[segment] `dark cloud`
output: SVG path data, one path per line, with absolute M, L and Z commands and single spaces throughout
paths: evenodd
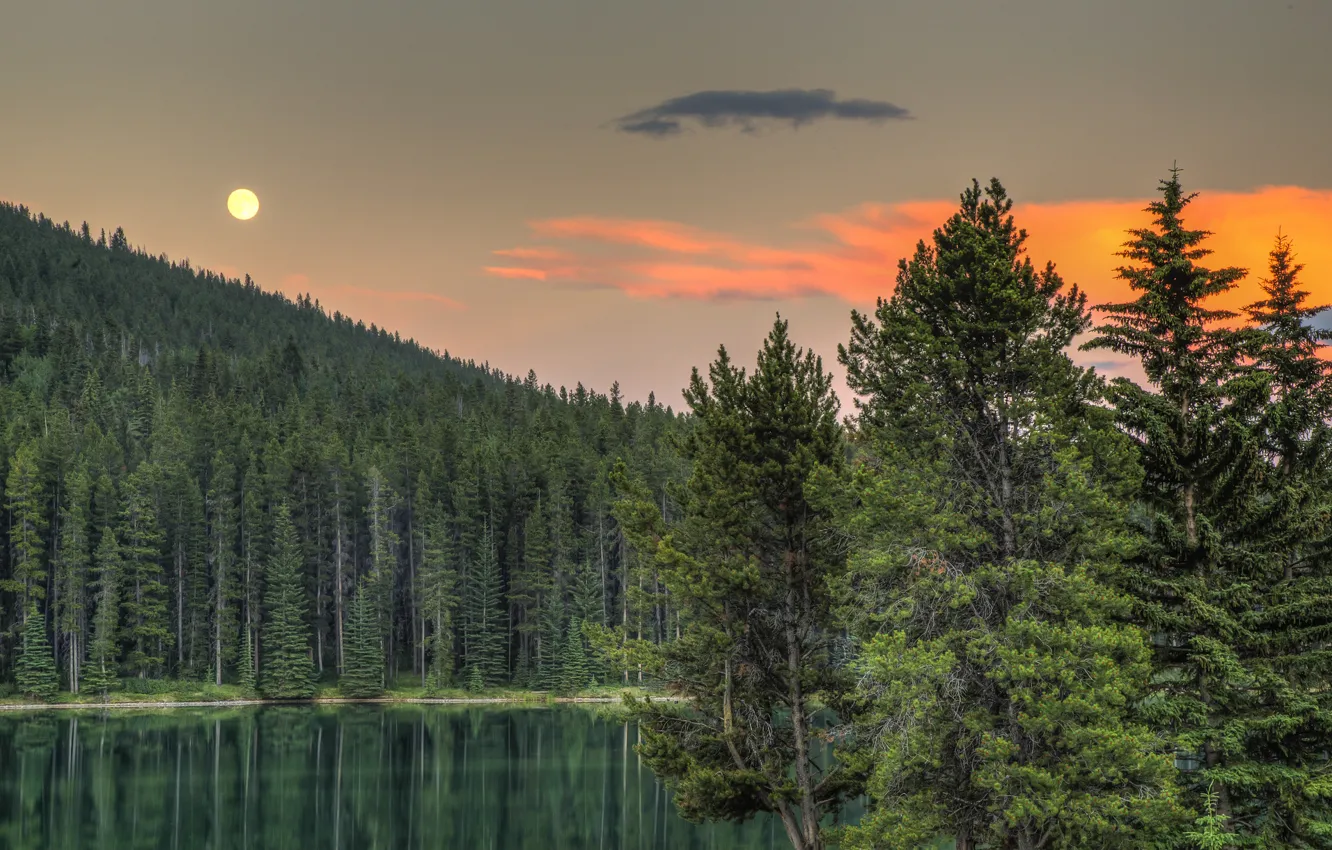
M 678 134 L 683 130 L 683 122 L 693 120 L 709 128 L 737 126 L 744 132 L 755 132 L 761 122 L 788 122 L 795 127 L 825 118 L 866 121 L 876 123 L 888 120 L 903 120 L 912 118 L 907 109 L 888 102 L 863 99 L 838 100 L 834 91 L 825 89 L 786 89 L 769 91 L 713 90 L 697 92 L 666 100 L 657 105 L 619 118 L 615 123 L 619 131 L 657 137 L 666 137 Z

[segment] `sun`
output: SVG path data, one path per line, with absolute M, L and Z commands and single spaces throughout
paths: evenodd
M 253 218 L 259 210 L 259 200 L 253 191 L 244 188 L 240 188 L 233 191 L 228 197 L 227 206 L 228 210 L 233 217 L 242 220 L 247 220 Z

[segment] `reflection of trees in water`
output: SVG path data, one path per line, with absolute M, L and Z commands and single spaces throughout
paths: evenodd
M 177 850 L 261 850 L 464 847 L 485 850 L 538 847 L 553 850 L 755 850 L 782 846 L 769 823 L 696 827 L 677 818 L 667 793 L 637 761 L 634 730 L 615 719 L 577 708 L 536 709 L 486 706 L 276 707 L 250 709 L 0 715 L 0 848 L 81 848 Z

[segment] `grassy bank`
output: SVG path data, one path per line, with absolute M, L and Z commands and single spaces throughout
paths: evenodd
M 120 688 L 111 692 L 104 701 L 101 695 L 60 693 L 48 702 L 38 702 L 17 693 L 0 693 L 0 710 L 20 710 L 52 708 L 97 707 L 137 708 L 152 707 L 265 704 L 280 702 L 266 699 L 256 691 L 238 686 L 184 681 L 156 680 L 125 680 Z M 460 688 L 428 690 L 417 682 L 411 684 L 400 681 L 376 698 L 349 698 L 334 684 L 320 684 L 311 703 L 358 702 L 387 703 L 521 703 L 537 705 L 570 702 L 619 702 L 624 693 L 639 695 L 651 693 L 645 689 L 604 686 L 565 695 L 514 688 L 486 688 L 476 692 Z

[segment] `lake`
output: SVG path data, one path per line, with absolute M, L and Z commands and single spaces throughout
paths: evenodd
M 775 850 L 788 846 L 779 824 L 769 816 L 744 824 L 691 825 L 678 816 L 666 790 L 634 754 L 635 727 L 583 706 L 542 707 L 411 705 L 326 706 L 0 713 L 0 847 L 4 850 L 151 849 L 156 850 L 270 850 L 456 848 L 474 850 Z

